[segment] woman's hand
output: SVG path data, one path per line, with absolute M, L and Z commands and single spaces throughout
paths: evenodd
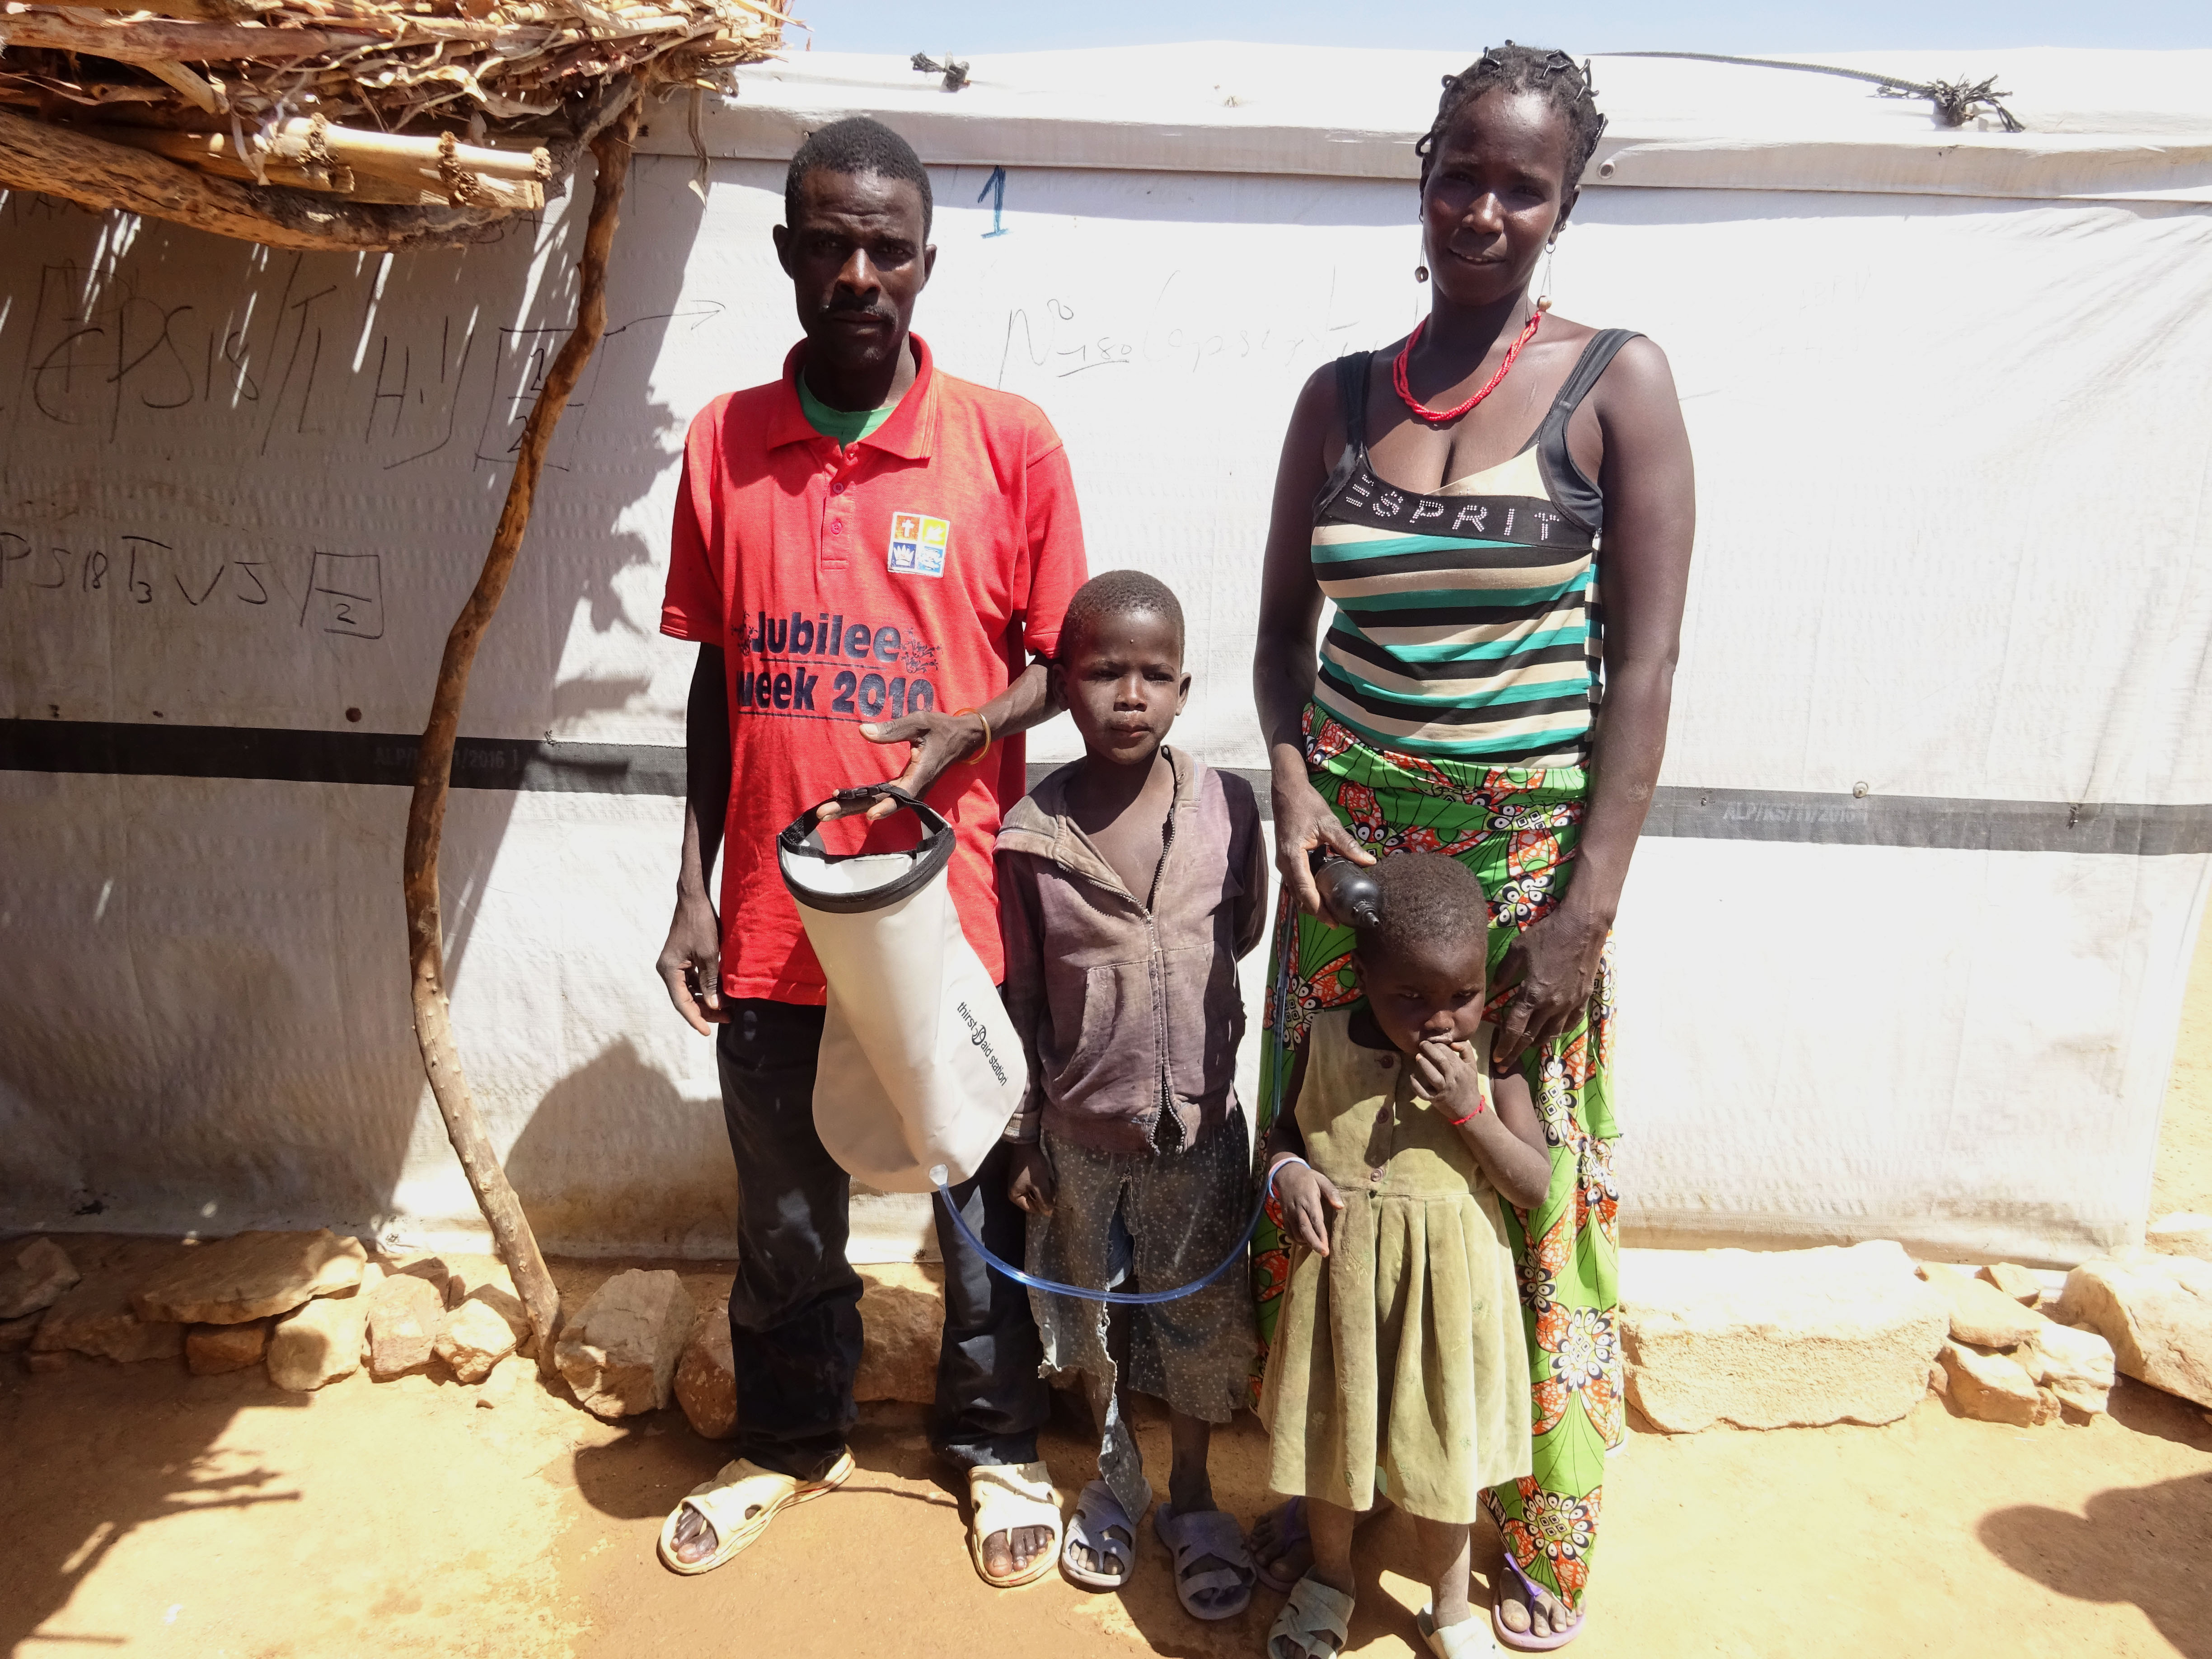
M 1330 808 L 1326 799 L 1304 778 L 1291 780 L 1277 775 L 1272 788 L 1277 866 L 1285 890 L 1294 895 L 1298 904 L 1309 915 L 1324 914 L 1310 866 L 1309 855 L 1318 846 L 1362 866 L 1374 863 L 1374 855 L 1361 847 Z
M 1531 1045 L 1540 1046 L 1571 1025 L 1587 1006 L 1608 931 L 1607 922 L 1564 902 L 1549 915 L 1524 928 L 1503 957 L 1496 979 L 1501 986 L 1518 983 L 1518 990 L 1500 1019 L 1494 1049 L 1499 1065 L 1516 1065 Z
M 1412 1059 L 1413 1079 L 1419 1092 L 1452 1118 L 1463 1119 L 1483 1110 L 1486 1104 L 1481 1070 L 1465 1044 L 1433 1039 L 1424 1041 Z
M 1329 1255 L 1329 1224 L 1333 1212 L 1341 1212 L 1345 1202 L 1331 1182 L 1301 1161 L 1285 1161 L 1277 1171 L 1273 1187 L 1291 1237 L 1323 1257 Z
M 1051 1215 L 1056 1192 L 1056 1176 L 1040 1144 L 1032 1142 L 1018 1145 L 1009 1164 L 1008 1194 L 1012 1202 L 1026 1214 L 1042 1217 Z

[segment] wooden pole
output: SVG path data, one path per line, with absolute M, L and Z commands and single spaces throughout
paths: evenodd
M 452 1026 L 444 978 L 438 859 L 459 715 L 474 656 L 504 592 L 528 524 L 534 494 L 556 424 L 605 330 L 606 270 L 641 105 L 633 104 L 619 121 L 592 143 L 598 174 L 581 259 L 576 325 L 553 362 L 527 418 L 505 504 L 476 586 L 449 632 L 420 747 L 407 828 L 403 884 L 408 927 L 415 1029 L 429 1081 L 447 1133 L 530 1316 L 541 1370 L 551 1369 L 560 1302 L 526 1218 L 487 1135 L 468 1085 Z

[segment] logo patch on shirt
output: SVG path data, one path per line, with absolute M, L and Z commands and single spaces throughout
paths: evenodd
M 893 574 L 912 574 L 942 578 L 951 527 L 948 520 L 902 511 L 893 515 L 887 568 Z

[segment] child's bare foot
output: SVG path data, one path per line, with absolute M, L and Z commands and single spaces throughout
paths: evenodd
M 1509 1556 L 1504 1562 L 1498 1583 L 1497 1608 L 1499 1623 L 1510 1633 L 1545 1640 L 1570 1633 L 1581 1624 L 1582 1613 L 1568 1608 L 1552 1590 L 1524 1576 Z

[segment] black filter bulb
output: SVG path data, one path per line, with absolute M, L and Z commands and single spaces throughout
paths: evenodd
M 1382 890 L 1371 868 L 1316 850 L 1310 855 L 1310 866 L 1326 913 L 1340 924 L 1370 931 L 1381 924 Z

